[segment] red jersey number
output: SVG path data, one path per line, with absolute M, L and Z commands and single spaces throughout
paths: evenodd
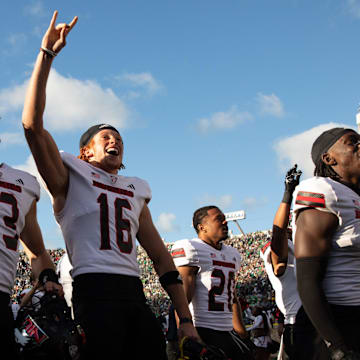
M 12 207 L 12 216 L 4 216 L 3 219 L 5 225 L 9 228 L 16 232 L 16 224 L 17 221 L 19 216 L 19 212 L 17 204 L 17 200 L 13 194 L 2 192 L 0 194 L 0 202 L 6 203 Z M 17 251 L 18 243 L 18 235 L 17 233 L 12 237 L 4 234 L 3 239 L 5 243 L 7 248 L 14 251 Z
M 131 253 L 133 246 L 130 221 L 123 218 L 123 208 L 131 209 L 130 203 L 125 199 L 120 198 L 116 198 L 114 202 L 115 214 L 115 222 L 116 238 L 117 244 L 119 248 L 122 253 Z M 109 223 L 109 209 L 107 195 L 103 193 L 98 197 L 97 201 L 100 205 L 100 211 L 101 243 L 100 250 L 111 250 L 110 238 Z M 128 236 L 126 242 L 124 239 L 124 232 L 127 232 Z
M 229 274 L 227 281 L 226 279 L 224 272 L 220 269 L 214 269 L 212 272 L 211 277 L 220 279 L 220 285 L 215 285 L 209 290 L 208 297 L 209 302 L 208 303 L 208 311 L 224 311 L 224 306 L 225 306 L 223 302 L 217 302 L 215 298 L 216 295 L 222 295 L 224 290 L 226 281 L 227 285 L 228 299 L 227 304 L 229 311 L 232 312 L 232 292 L 233 284 L 235 280 L 234 272 L 230 271 Z

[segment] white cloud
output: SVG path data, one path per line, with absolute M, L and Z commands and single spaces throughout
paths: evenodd
M 21 33 L 16 33 L 18 34 L 12 34 L 8 36 L 7 41 L 11 46 L 15 48 L 16 47 L 22 46 L 26 41 L 27 40 L 27 36 L 25 34 Z
M 225 209 L 230 207 L 232 203 L 232 196 L 227 194 L 225 195 L 219 196 L 219 197 L 207 194 L 205 194 L 198 200 L 199 206 L 203 206 L 212 205 L 218 206 L 221 209 Z
M 347 8 L 347 10 L 350 14 L 356 18 L 360 18 L 360 1 L 358 0 L 347 0 L 346 4 Z
M 274 116 L 277 117 L 283 117 L 285 113 L 283 104 L 282 103 L 280 99 L 274 94 L 266 95 L 267 94 L 258 93 L 256 99 L 259 105 L 260 109 L 259 109 L 261 114 Z
M 14 111 L 18 111 L 23 107 L 26 88 L 27 86 L 27 82 L 23 83 L 23 84 L 11 87 L 12 88 L 2 89 L 0 92 L 0 111 L 2 115 Z
M 109 123 L 119 128 L 124 128 L 129 126 L 129 111 L 125 103 L 109 88 L 103 89 L 99 84 L 94 81 L 86 80 L 85 81 L 63 76 L 53 69 L 50 74 L 47 89 L 47 102 L 44 116 L 46 125 L 49 130 L 59 131 L 63 131 L 86 128 L 93 124 L 102 122 Z M 4 113 L 21 110 L 23 106 L 28 80 L 22 84 L 11 88 L 4 89 L 0 91 L 0 111 Z
M 27 159 L 24 164 L 14 165 L 13 167 L 20 170 L 25 171 L 36 177 L 41 186 L 40 185 L 41 195 L 40 199 L 43 199 L 39 201 L 46 201 L 48 196 L 47 191 L 45 190 L 43 182 L 41 177 L 37 169 L 34 159 L 32 155 L 30 155 Z
M 127 95 L 129 99 L 130 98 L 136 98 L 142 96 L 141 89 L 147 96 L 152 96 L 157 93 L 163 89 L 163 85 L 159 81 L 155 79 L 151 73 L 147 72 L 142 73 L 126 73 L 120 76 L 117 76 L 116 79 L 122 82 L 129 83 L 133 88 L 140 89 L 139 91 L 129 91 Z
M 172 213 L 161 213 L 158 218 L 156 222 L 157 229 L 161 232 L 171 232 L 179 230 L 179 227 L 173 222 L 176 220 L 176 216 Z
M 281 139 L 275 142 L 274 147 L 281 169 L 281 171 L 285 173 L 285 171 L 296 163 L 299 169 L 303 171 L 303 178 L 309 177 L 313 176 L 314 166 L 311 157 L 311 147 L 316 138 L 323 132 L 334 127 L 341 127 L 352 128 L 351 126 L 337 123 L 328 123 L 317 126 L 298 134 Z
M 241 203 L 243 207 L 247 210 L 252 210 L 258 207 L 260 207 L 264 205 L 268 202 L 268 199 L 266 198 L 259 199 L 254 197 L 247 197 L 243 199 Z
M 13 167 L 17 169 L 25 171 L 29 173 L 34 176 L 40 181 L 40 176 L 37 169 L 35 162 L 32 156 L 33 155 L 30 155 L 24 164 L 14 165 Z
M 5 133 L 0 133 L 0 136 L 1 146 L 13 145 L 18 144 L 26 144 L 26 141 L 23 133 L 15 133 L 3 132 Z
M 228 111 L 222 112 L 217 112 L 207 118 L 202 118 L 197 121 L 196 127 L 201 133 L 205 133 L 212 130 L 221 129 L 231 129 L 247 121 L 252 119 L 252 115 L 247 112 L 242 112 L 238 111 L 237 106 L 233 105 Z
M 44 16 L 46 13 L 44 9 L 43 2 L 39 0 L 36 1 L 33 1 L 25 7 L 24 11 L 26 15 L 27 14 L 34 16 Z

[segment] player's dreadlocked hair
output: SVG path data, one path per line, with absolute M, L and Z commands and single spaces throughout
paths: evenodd
M 339 180 L 340 178 L 340 176 L 335 172 L 331 166 L 326 164 L 320 159 L 316 162 L 314 172 L 314 176 L 325 177 L 329 177 L 333 179 L 334 180 Z
M 208 210 L 214 209 L 218 209 L 218 207 L 213 205 L 209 205 L 211 206 L 206 206 L 198 209 L 194 212 L 193 219 L 193 226 L 197 234 L 198 233 L 199 233 L 198 225 L 202 223 L 203 219 L 207 216 L 208 216 Z
M 79 158 L 79 159 L 84 161 L 90 163 L 89 160 L 89 159 L 86 154 L 87 146 L 84 146 L 80 148 L 80 154 L 76 157 Z M 125 167 L 122 163 L 119 169 L 120 170 L 126 169 L 125 168 Z M 92 141 L 93 140 L 91 140 L 90 145 Z

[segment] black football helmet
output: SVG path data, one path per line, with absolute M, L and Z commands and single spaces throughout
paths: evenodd
M 63 360 L 78 360 L 85 340 L 84 334 L 80 326 L 75 323 L 71 316 L 71 310 L 67 305 L 65 299 L 54 293 L 46 293 L 41 299 L 41 304 L 40 308 L 36 310 L 29 308 L 21 311 L 19 320 L 15 329 L 15 337 L 19 347 L 20 353 L 23 359 L 46 360 L 44 359 Z
M 228 359 L 224 352 L 220 349 L 213 346 L 205 345 L 194 340 L 188 337 L 184 337 L 180 342 L 179 347 L 180 352 L 178 360 L 228 360 Z

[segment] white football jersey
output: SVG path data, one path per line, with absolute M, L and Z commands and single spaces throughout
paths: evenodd
M 280 276 L 275 276 L 271 259 L 271 242 L 269 241 L 260 251 L 260 255 L 265 265 L 265 269 L 269 279 L 275 292 L 275 300 L 278 307 L 283 314 L 285 324 L 293 323 L 293 320 L 302 304 L 297 289 L 294 249 L 292 241 L 288 240 L 288 259 L 285 272 Z
M 34 200 L 38 200 L 40 196 L 40 186 L 35 177 L 23 171 L 12 168 L 5 164 L 0 164 L 0 217 L 1 215 L 0 228 L 1 235 L 0 244 L 0 291 L 10 294 L 13 286 L 16 273 L 18 258 L 19 258 L 18 249 L 20 235 L 25 225 L 25 218 Z
M 60 259 L 57 265 L 57 269 L 56 271 L 59 277 L 59 283 L 62 285 L 64 293 L 64 297 L 69 307 L 72 307 L 72 284 L 73 280 L 72 275 L 72 266 L 71 264 L 67 253 L 64 253 Z
M 69 170 L 69 187 L 64 208 L 59 212 L 55 214 L 56 219 L 61 228 L 66 245 L 68 255 L 73 268 L 72 274 L 73 278 L 84 273 L 107 273 L 128 275 L 139 277 L 139 270 L 136 253 L 136 237 L 139 227 L 139 217 L 145 203 L 151 200 L 151 192 L 147 182 L 138 178 L 111 174 L 65 152 L 61 152 L 62 160 Z
M 190 308 L 195 326 L 209 328 L 221 331 L 229 331 L 233 329 L 232 318 L 232 306 L 234 298 L 235 284 L 235 274 L 240 269 L 241 257 L 238 251 L 233 247 L 222 244 L 221 250 L 217 250 L 200 239 L 196 238 L 191 240 L 186 239 L 175 242 L 172 248 L 171 254 L 177 267 L 186 266 L 194 266 L 199 268 L 196 278 L 195 293 L 190 304 Z
M 72 271 L 72 266 L 69 260 L 68 254 L 64 253 L 58 262 L 56 271 L 59 277 L 59 283 L 62 285 L 69 283 L 71 284 L 73 281 L 73 279 L 71 275 Z
M 328 255 L 329 259 L 325 276 L 323 283 L 323 288 L 328 302 L 334 304 L 350 306 L 356 306 L 360 305 L 360 202 L 360 196 L 348 187 L 330 178 L 320 177 L 315 177 L 302 181 L 296 189 L 294 195 L 293 236 L 295 240 L 296 232 L 296 217 L 300 209 L 309 208 L 313 208 L 317 210 L 332 213 L 338 218 L 338 226 L 331 241 L 331 249 Z

